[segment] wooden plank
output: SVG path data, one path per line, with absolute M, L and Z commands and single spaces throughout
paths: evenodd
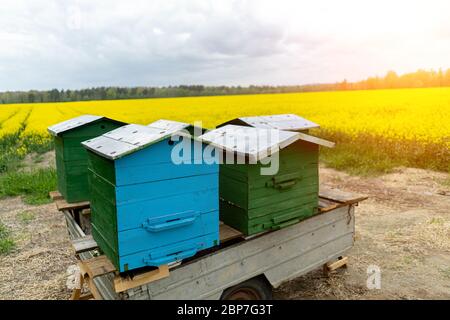
M 93 239 L 92 235 L 87 235 L 87 236 L 79 238 L 72 240 L 72 245 L 74 249 L 76 254 L 78 254 L 84 252 L 93 250 L 97 248 L 98 248 L 98 246 L 97 242 Z
M 55 201 L 58 200 L 62 200 L 63 198 L 63 197 L 59 191 L 51 191 L 50 193 L 49 191 L 49 195 L 51 199 L 51 200 Z
M 83 274 L 80 274 L 80 284 L 79 282 L 80 287 L 73 290 L 72 293 L 70 300 L 86 300 L 95 299 L 94 295 L 91 293 L 81 294 L 82 289 L 85 282 L 85 279 Z M 87 282 L 88 286 L 92 285 L 92 282 L 87 279 Z M 98 293 L 94 288 L 94 290 L 98 295 Z M 81 269 L 80 272 L 83 272 Z M 89 289 L 91 290 L 90 286 Z
M 80 295 L 78 299 L 79 300 L 89 300 L 94 299 L 94 297 L 92 293 L 86 293 L 88 294 Z
M 343 267 L 347 267 L 348 261 L 348 257 L 339 257 L 339 259 L 337 261 L 333 262 L 329 262 L 323 265 L 323 272 L 325 276 L 329 276 L 330 272 L 331 272 L 338 269 L 339 268 Z
M 224 243 L 233 239 L 238 238 L 243 236 L 243 233 L 227 225 L 222 223 L 219 227 L 219 231 L 220 243 Z
M 327 263 L 327 267 L 328 271 L 333 271 L 344 266 L 345 265 L 347 265 L 348 261 L 348 257 L 341 257 L 343 258 L 339 259 L 335 262 L 331 263 Z
M 90 202 L 88 201 L 79 202 L 75 203 L 67 203 L 67 201 L 63 199 L 59 199 L 61 200 L 56 200 L 55 202 L 57 209 L 57 210 L 61 211 L 68 210 L 72 210 L 88 208 L 90 207 Z
M 147 272 L 141 274 L 135 275 L 131 278 L 129 275 L 124 277 L 125 276 L 117 275 L 114 279 L 114 286 L 116 293 L 122 292 L 136 287 L 141 286 L 146 284 L 169 276 L 169 268 L 166 264 L 158 267 L 158 269 Z
M 319 212 L 327 212 L 335 209 L 341 206 L 343 206 L 343 204 L 332 201 L 327 199 L 319 198 Z
M 91 293 L 95 301 L 96 300 L 103 300 L 103 298 L 98 289 L 92 278 L 88 277 L 87 278 L 88 286 Z
M 99 292 L 97 287 L 94 281 L 94 278 L 110 272 L 106 272 L 108 267 L 106 262 L 101 258 L 106 258 L 105 256 L 96 257 L 78 262 L 81 274 L 80 289 L 75 289 L 72 295 L 72 299 L 81 299 L 81 288 L 84 282 L 86 282 L 92 295 L 94 299 L 98 300 L 102 300 L 102 296 Z
M 73 289 L 70 300 L 80 300 L 81 294 L 81 290 L 83 286 L 84 280 L 84 278 L 82 274 L 80 274 L 79 277 L 79 288 L 77 288 Z M 81 273 L 81 270 L 80 271 Z
M 359 202 L 364 200 L 368 198 L 368 196 L 364 195 L 347 192 L 337 189 L 330 188 L 325 186 L 320 186 L 319 189 L 319 197 L 330 200 L 345 204 L 351 204 Z
M 71 213 L 66 210 L 62 211 L 62 212 L 65 216 L 67 225 L 69 230 L 73 230 L 71 231 L 76 234 L 77 238 L 80 235 L 84 236 L 85 234 L 81 228 L 76 222 Z
M 79 262 L 80 266 L 80 269 L 87 273 L 91 279 L 95 278 L 95 277 L 110 273 L 116 271 L 116 269 L 112 263 L 110 261 L 105 255 L 101 255 L 101 256 L 96 257 L 85 260 Z

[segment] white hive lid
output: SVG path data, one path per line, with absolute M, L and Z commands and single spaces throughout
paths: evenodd
M 134 124 L 129 124 L 106 133 L 101 136 L 82 142 L 82 145 L 93 152 L 111 160 L 115 160 L 144 148 L 148 146 L 163 140 L 175 134 L 180 135 L 185 134 L 180 131 L 190 126 L 186 124 L 175 126 L 170 126 L 167 128 L 162 128 L 152 127 Z
M 257 161 L 263 159 L 273 153 L 288 146 L 298 140 L 306 141 L 312 143 L 332 148 L 336 145 L 332 142 L 316 137 L 299 132 L 287 131 L 275 129 L 258 128 L 233 125 L 226 125 L 224 126 L 207 132 L 199 137 L 199 140 L 210 144 L 220 149 L 243 156 L 247 156 L 251 159 Z
M 247 156 L 253 160 L 260 160 L 265 158 L 271 154 L 291 144 L 299 139 L 298 133 L 273 129 L 267 129 L 248 127 L 233 125 L 227 125 L 208 132 L 199 137 L 200 140 L 210 144 L 213 146 L 226 151 L 235 153 L 242 156 Z
M 161 119 L 147 125 L 147 127 L 155 128 L 160 129 L 172 131 L 175 131 L 182 130 L 187 128 L 191 125 L 186 123 L 176 121 Z
M 319 125 L 311 121 L 294 114 L 281 114 L 277 115 L 255 116 L 245 117 L 237 118 L 252 127 L 285 130 L 292 131 L 305 130 L 313 128 L 318 128 Z
M 61 135 L 63 133 L 68 131 L 85 125 L 99 120 L 105 118 L 101 116 L 91 115 L 81 115 L 81 116 L 70 119 L 48 127 L 48 130 L 52 135 L 57 136 Z

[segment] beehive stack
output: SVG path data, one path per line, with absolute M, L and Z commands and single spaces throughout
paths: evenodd
M 89 193 L 87 173 L 87 151 L 82 147 L 81 142 L 103 134 L 104 133 L 117 128 L 125 124 L 125 123 L 104 117 L 91 115 L 84 115 L 56 124 L 47 129 L 54 137 L 58 190 L 67 202 L 71 203 L 89 200 Z
M 319 144 L 330 145 L 326 141 L 300 133 L 271 129 L 265 129 L 230 125 L 226 125 L 217 129 L 204 134 L 200 138 L 226 152 L 247 158 L 245 164 L 233 163 L 229 164 L 225 163 L 220 165 L 220 217 L 222 221 L 248 235 L 279 228 L 295 223 L 317 213 L 318 201 L 318 166 Z M 263 163 L 270 154 L 270 149 L 275 149 L 271 156 L 273 161 L 279 160 L 279 168 L 275 173 L 265 174 L 260 170 L 269 166 Z M 273 135 L 272 141 L 265 142 L 269 135 Z
M 179 132 L 188 129 L 190 125 L 171 121 L 161 121 L 145 126 L 131 124 L 110 132 L 102 136 L 82 143 L 88 150 L 91 193 L 92 228 L 94 239 L 120 272 L 146 266 L 157 266 L 184 259 L 194 255 L 199 251 L 219 244 L 218 183 L 218 164 L 193 164 L 194 152 L 190 156 L 191 164 L 174 164 L 172 157 L 173 148 L 178 148 L 183 139 L 173 138 L 182 134 L 185 138 L 190 138 L 189 131 Z

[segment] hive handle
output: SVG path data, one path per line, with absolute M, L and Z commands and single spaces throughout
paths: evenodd
M 266 183 L 266 187 L 272 187 L 276 189 L 283 190 L 288 189 L 292 187 L 297 184 L 297 179 L 293 179 L 282 181 L 277 181 L 273 178 L 271 181 Z
M 271 227 L 273 228 L 271 229 L 275 230 L 284 228 L 295 224 L 299 222 L 301 220 L 299 219 L 293 219 L 288 221 L 287 221 Z
M 279 183 L 274 184 L 274 187 L 277 189 L 283 190 L 286 189 L 293 187 L 297 182 L 297 181 L 298 180 L 295 179 L 291 180 Z
M 301 175 L 297 172 L 293 172 L 295 173 L 290 173 L 281 175 L 273 176 L 271 180 L 265 184 L 268 187 L 272 187 L 276 189 L 282 190 L 290 188 L 296 185 L 297 181 L 301 179 Z
M 143 226 L 147 231 L 152 232 L 159 232 L 180 227 L 184 226 L 189 225 L 195 222 L 199 215 L 198 213 L 194 212 L 186 216 L 186 213 L 172 215 L 168 216 L 168 220 L 158 223 L 151 223 L 148 220 L 147 223 L 144 223 Z

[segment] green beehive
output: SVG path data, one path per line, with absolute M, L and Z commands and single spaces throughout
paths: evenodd
M 67 202 L 71 203 L 89 200 L 89 193 L 87 173 L 87 152 L 80 142 L 96 137 L 114 129 L 124 125 L 125 123 L 104 117 L 92 115 L 83 115 L 54 125 L 47 129 L 54 137 L 58 190 Z
M 299 132 L 292 132 L 274 129 L 265 129 L 231 125 L 226 125 L 209 132 L 200 137 L 214 146 L 224 151 L 222 162 L 220 166 L 219 189 L 220 199 L 220 219 L 225 223 L 239 230 L 247 235 L 255 234 L 263 231 L 281 228 L 298 222 L 318 212 L 318 167 L 319 145 L 333 146 L 333 143 Z

